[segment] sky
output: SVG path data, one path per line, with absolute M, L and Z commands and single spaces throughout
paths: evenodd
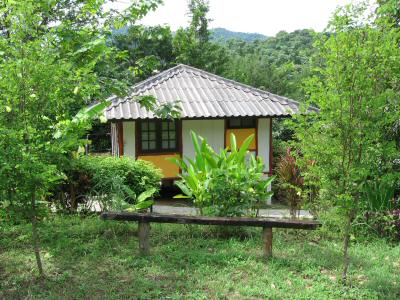
M 268 36 L 272 36 L 282 30 L 291 32 L 297 29 L 302 29 L 306 28 L 321 31 L 325 28 L 330 17 L 337 7 L 350 3 L 352 0 L 209 0 L 210 7 L 209 18 L 213 19 L 208 28 L 222 27 L 233 31 L 248 32 L 252 33 L 257 32 Z M 187 0 L 164 0 L 164 4 L 155 11 L 148 14 L 141 23 L 147 25 L 169 25 L 173 31 L 188 25 L 187 6 Z M 130 0 L 117 0 L 117 7 L 124 8 Z

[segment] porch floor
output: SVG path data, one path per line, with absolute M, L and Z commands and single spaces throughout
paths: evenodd
M 198 213 L 196 208 L 189 203 L 177 200 L 158 200 L 153 206 L 153 213 L 167 214 L 190 215 L 195 215 Z M 259 212 L 261 217 L 280 218 L 289 218 L 290 214 L 289 210 L 285 208 L 261 208 Z M 299 210 L 299 218 L 308 219 L 314 218 L 308 210 Z

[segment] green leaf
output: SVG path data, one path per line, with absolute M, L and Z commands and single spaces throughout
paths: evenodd
M 181 158 L 177 157 L 168 157 L 170 158 L 166 158 L 166 160 L 171 162 L 172 163 L 176 164 L 178 167 L 184 171 L 187 170 L 187 166 L 186 164 Z
M 192 141 L 196 155 L 201 155 L 201 152 L 200 147 L 198 141 L 198 137 L 196 133 L 192 131 L 191 130 L 191 135 Z
M 137 202 L 139 203 L 144 201 L 153 196 L 154 194 L 157 190 L 156 188 L 152 188 L 150 189 L 145 191 L 140 194 L 137 198 Z
M 60 130 L 56 130 L 53 135 L 54 138 L 57 139 L 61 138 L 62 134 L 62 133 Z
M 190 198 L 194 195 L 193 194 L 187 186 L 181 181 L 177 181 L 176 180 L 175 185 L 179 187 L 184 194 Z
M 177 199 L 190 199 L 191 197 L 186 195 L 180 194 L 176 195 L 172 198 Z
M 250 145 L 254 139 L 254 134 L 251 134 L 250 136 L 246 138 L 241 146 L 239 151 L 238 153 L 239 159 L 240 159 L 244 158 L 247 152 Z
M 152 200 L 145 200 L 147 201 L 143 201 L 136 204 L 134 206 L 136 210 L 145 209 L 149 208 L 150 207 L 154 204 L 154 201 Z
M 235 153 L 237 151 L 237 147 L 236 138 L 234 134 L 232 132 L 230 135 L 230 149 L 232 153 Z
M 156 99 L 154 96 L 150 95 L 144 95 L 142 96 L 138 96 L 135 98 L 138 103 L 145 108 L 150 111 L 153 110 L 156 104 Z
M 108 120 L 107 119 L 104 115 L 100 115 L 99 119 L 101 123 L 105 124 L 105 122 L 106 124 Z
M 205 157 L 208 163 L 211 167 L 212 168 L 214 169 L 218 167 L 216 159 L 211 155 L 210 154 L 206 154 Z

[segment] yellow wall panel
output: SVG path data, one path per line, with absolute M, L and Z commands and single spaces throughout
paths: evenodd
M 230 148 L 230 134 L 232 133 L 236 136 L 236 140 L 238 147 L 240 147 L 246 138 L 252 134 L 255 134 L 256 132 L 255 128 L 243 128 L 241 129 L 227 129 L 225 139 L 226 137 L 226 146 Z M 256 150 L 256 136 L 254 136 L 254 138 L 252 142 L 249 147 L 249 150 Z
M 175 157 L 179 157 L 179 154 L 160 154 L 156 155 L 147 155 L 139 156 L 138 159 L 140 159 L 152 162 L 154 165 L 162 170 L 163 176 L 164 178 L 168 178 L 177 177 L 179 174 L 179 167 L 166 159 L 168 158 Z

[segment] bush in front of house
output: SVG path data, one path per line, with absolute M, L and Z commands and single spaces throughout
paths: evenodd
M 290 148 L 288 148 L 285 154 L 281 156 L 280 160 L 277 166 L 277 171 L 279 183 L 285 197 L 285 199 L 290 209 L 290 213 L 292 217 L 295 217 L 301 206 L 302 200 L 301 194 L 304 183 L 304 179 L 301 175 L 300 168 L 296 162 L 296 158 L 291 152 Z
M 135 160 L 129 157 L 95 156 L 84 156 L 77 159 L 73 162 L 71 170 L 68 171 L 68 180 L 61 189 L 67 194 L 68 202 L 67 206 L 76 208 L 78 203 L 83 203 L 88 208 L 95 202 L 102 210 L 107 209 L 113 209 L 120 207 L 119 203 L 135 203 L 139 195 L 153 189 L 156 195 L 160 189 L 162 176 L 161 170 L 157 169 L 152 163 L 141 160 Z
M 400 240 L 400 196 L 396 194 L 396 186 L 398 186 L 399 179 L 398 176 L 392 176 L 389 174 L 377 180 L 370 180 L 364 183 L 363 190 L 364 204 L 361 208 L 361 213 L 357 220 L 362 228 L 357 228 L 361 231 L 368 233 L 372 232 L 382 237 L 385 237 L 391 240 Z
M 209 215 L 224 216 L 229 216 L 258 215 L 259 205 L 273 195 L 267 189 L 273 180 L 273 176 L 267 179 L 263 175 L 264 165 L 261 160 L 249 154 L 248 148 L 255 136 L 253 135 L 247 138 L 243 143 L 241 147 L 237 147 L 235 136 L 232 133 L 230 147 L 217 153 L 208 145 L 206 140 L 198 136 L 192 131 L 192 139 L 195 151 L 195 157 L 192 159 L 182 159 L 176 158 L 172 159 L 182 170 L 181 181 L 175 182 L 178 186 L 187 197 L 192 198 L 195 205 L 200 209 L 200 213 Z
M 368 232 L 373 232 L 379 236 L 387 238 L 394 241 L 400 241 L 400 209 L 389 210 L 391 211 L 366 212 L 364 215 L 365 223 L 368 227 Z

